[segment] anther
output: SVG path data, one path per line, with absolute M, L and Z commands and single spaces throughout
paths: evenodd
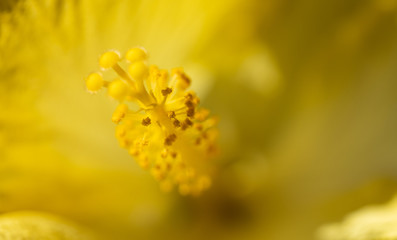
M 142 120 L 142 124 L 143 126 L 147 126 L 151 124 L 151 119 L 148 117 L 147 117 Z
M 189 108 L 194 108 L 195 107 L 193 101 L 191 100 L 187 100 L 185 103 L 185 105 Z
M 188 100 L 193 100 L 193 94 L 190 92 L 186 94 L 185 98 Z
M 176 76 L 177 83 L 177 87 L 184 90 L 188 88 L 189 87 L 191 83 L 191 79 L 184 73 L 183 68 L 175 68 L 173 69 L 172 70 L 172 75 Z
M 139 150 L 135 148 L 131 148 L 129 152 L 132 156 L 137 157 L 139 156 L 140 152 Z
M 185 121 L 185 122 L 188 126 L 192 126 L 193 124 L 193 123 L 190 119 L 186 118 Z
M 179 120 L 175 119 L 173 122 L 174 127 L 178 128 L 179 126 L 180 128 L 181 124 Z
M 190 86 L 191 82 L 191 80 L 185 73 L 181 73 L 180 75 L 179 73 L 178 79 L 177 86 L 182 89 L 186 89 Z
M 173 134 L 169 135 L 169 136 L 165 138 L 164 144 L 168 146 L 171 146 L 174 141 L 176 140 L 176 135 L 174 134 Z
M 203 129 L 203 125 L 200 123 L 196 123 L 194 126 L 197 130 L 201 132 Z
M 173 151 L 175 152 L 171 152 L 170 154 L 173 159 L 175 159 L 177 156 L 177 152 Z
M 175 111 L 171 111 L 168 115 L 169 119 L 170 117 L 171 119 L 176 117 Z
M 210 154 L 211 154 L 215 153 L 217 149 L 215 145 L 211 144 L 210 144 L 207 149 L 207 153 Z
M 151 169 L 151 173 L 154 178 L 159 181 L 164 179 L 165 177 L 165 173 L 160 169 L 156 167 Z
M 182 130 L 185 130 L 189 127 L 193 125 L 193 122 L 187 118 L 186 118 L 184 122 L 182 122 L 181 127 Z
M 171 88 L 167 88 L 163 90 L 161 90 L 162 95 L 165 96 L 169 95 L 172 91 L 172 89 Z
M 194 118 L 200 121 L 204 121 L 209 115 L 209 111 L 207 109 L 203 109 L 203 108 L 201 109 L 196 112 L 194 117 L 196 117 Z
M 195 109 L 193 108 L 191 108 L 186 111 L 188 112 L 186 112 L 188 117 L 193 118 L 195 113 Z
M 112 121 L 117 124 L 123 119 L 128 110 L 128 106 L 125 104 L 119 104 L 114 112 L 112 116 Z

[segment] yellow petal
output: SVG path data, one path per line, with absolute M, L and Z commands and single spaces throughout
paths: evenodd
M 47 239 L 56 240 L 60 239 L 65 240 L 88 240 L 99 239 L 88 230 L 74 223 L 59 217 L 45 213 L 35 212 L 14 212 L 0 215 L 0 239 L 5 240 L 27 239 L 32 240 L 45 240 Z

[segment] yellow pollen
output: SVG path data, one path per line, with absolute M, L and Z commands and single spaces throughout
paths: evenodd
M 126 149 L 142 169 L 146 170 L 158 181 L 161 190 L 168 192 L 175 188 L 182 195 L 198 196 L 211 186 L 211 174 L 214 168 L 210 160 L 218 151 L 215 143 L 217 138 L 216 119 L 209 117 L 209 111 L 199 107 L 200 100 L 193 91 L 186 92 L 191 83 L 191 79 L 182 68 L 172 69 L 171 74 L 167 70 L 161 69 L 154 65 L 148 65 L 147 60 L 148 56 L 146 50 L 142 48 L 132 48 L 125 55 L 123 60 L 116 51 L 109 51 L 100 56 L 99 63 L 102 70 L 111 69 L 120 77 L 112 81 L 104 80 L 101 72 L 92 73 L 86 79 L 87 90 L 95 92 L 107 87 L 108 95 L 117 100 L 119 104 L 113 114 L 111 120 L 117 125 L 115 135 L 121 147 Z M 125 64 L 129 65 L 127 72 L 122 68 Z M 134 105 L 137 110 L 132 111 Z

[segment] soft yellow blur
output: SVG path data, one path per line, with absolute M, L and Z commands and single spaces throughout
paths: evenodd
M 4 214 L 0 217 L 0 239 L 23 239 L 40 240 L 47 239 L 58 240 L 65 239 L 84 240 L 99 239 L 99 236 L 96 236 L 87 230 L 76 225 L 75 224 L 55 216 L 47 214 L 32 212 L 16 212 L 12 213 Z
M 386 204 L 379 206 L 368 206 L 353 213 L 348 215 L 343 221 L 342 223 L 323 225 L 317 232 L 319 239 L 330 240 L 339 239 L 354 240 L 371 238 L 372 239 L 393 239 L 397 238 L 397 231 L 396 227 L 397 223 L 397 199 L 395 196 L 393 200 Z
M 0 2 L 0 214 L 0 225 L 5 221 L 23 221 L 25 214 L 37 218 L 51 229 L 82 229 L 83 233 L 108 239 L 188 239 L 192 236 L 202 239 L 245 239 L 300 240 L 315 239 L 322 226 L 341 221 L 352 212 L 366 205 L 385 203 L 397 192 L 397 69 L 397 2 L 393 0 L 332 0 L 266 1 L 254 0 L 186 1 L 178 0 L 128 1 L 5 0 Z M 180 65 L 193 80 L 191 88 L 200 96 L 201 104 L 219 117 L 221 155 L 215 162 L 217 169 L 211 190 L 196 199 L 161 192 L 155 181 L 139 167 L 128 153 L 120 148 L 116 140 L 111 116 L 118 103 L 102 92 L 95 95 L 86 94 L 84 78 L 90 83 L 90 90 L 95 92 L 103 83 L 96 78 L 88 81 L 87 76 L 95 69 L 102 53 L 116 49 L 125 54 L 129 48 L 143 46 L 148 49 L 150 60 L 165 70 Z M 103 61 L 103 68 L 112 67 L 113 56 Z M 126 54 L 132 59 L 141 59 L 140 53 Z M 37 236 L 47 233 L 38 226 Z M 17 227 L 5 234 L 15 234 Z M 0 238 L 7 239 L 0 229 Z M 103 79 L 115 77 L 111 74 Z

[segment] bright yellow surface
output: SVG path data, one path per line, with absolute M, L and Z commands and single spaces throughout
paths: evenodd
M 367 205 L 384 203 L 395 194 L 397 184 L 397 105 L 396 90 L 397 34 L 397 5 L 395 0 L 302 0 L 296 1 L 222 0 L 218 1 L 122 0 L 118 1 L 92 0 L 71 1 L 61 0 L 0 1 L 0 213 L 6 218 L 19 211 L 33 211 L 37 214 L 50 214 L 109 239 L 157 239 L 163 237 L 186 240 L 195 235 L 199 239 L 239 239 L 306 240 L 315 239 L 322 226 L 347 226 L 339 235 L 348 233 L 363 221 L 354 218 L 354 224 L 347 224 L 343 219 Z M 114 123 L 121 125 L 126 109 L 118 106 L 118 100 L 132 101 L 129 110 L 136 111 L 150 101 L 147 95 L 140 104 L 130 92 L 148 86 L 153 79 L 143 76 L 157 68 L 137 68 L 134 84 L 127 80 L 129 65 L 138 62 L 158 65 L 158 85 L 162 87 L 173 73 L 160 70 L 181 67 L 188 78 L 184 77 L 180 68 L 173 71 L 178 74 L 177 86 L 185 91 L 187 87 L 196 92 L 202 106 L 218 117 L 219 141 L 219 156 L 206 166 L 214 166 L 210 182 L 204 178 L 200 184 L 212 186 L 199 197 L 181 197 L 177 190 L 166 193 L 173 185 L 152 179 L 161 177 L 160 171 L 150 171 L 148 161 L 135 162 L 133 149 L 122 150 L 118 141 L 125 129 L 114 130 Z M 89 74 L 100 68 L 104 82 L 97 78 L 86 81 Z M 120 55 L 111 54 L 101 62 L 102 53 L 118 50 Z M 380 214 L 372 219 L 382 223 L 389 214 Z M 144 45 L 148 53 L 127 50 Z M 125 85 L 109 85 L 117 78 Z M 187 194 L 189 188 L 182 184 L 180 191 Z M 202 112 L 200 116 L 204 119 L 208 113 Z

